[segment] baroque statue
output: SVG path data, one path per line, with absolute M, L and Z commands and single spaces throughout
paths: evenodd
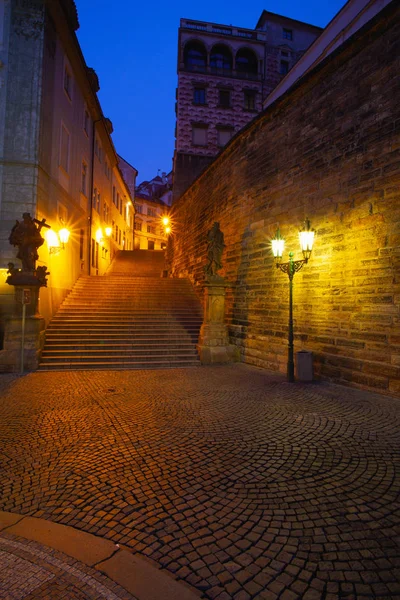
M 220 228 L 219 223 L 215 222 L 207 235 L 208 246 L 207 251 L 207 263 L 205 268 L 206 279 L 221 277 L 216 272 L 222 268 L 222 264 L 221 260 L 224 247 L 224 235 Z
M 40 232 L 43 226 L 49 228 L 44 219 L 40 221 L 31 217 L 30 213 L 23 213 L 23 221 L 16 221 L 16 223 L 12 229 L 9 238 L 10 245 L 11 244 L 18 247 L 17 257 L 22 261 L 22 271 L 33 272 L 35 271 L 35 265 L 38 258 L 38 248 L 45 242 Z

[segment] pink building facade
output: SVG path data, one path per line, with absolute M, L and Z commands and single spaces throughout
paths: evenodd
M 179 31 L 178 60 L 178 80 L 176 110 L 176 139 L 174 159 L 174 198 L 178 198 L 235 134 L 261 111 L 264 100 L 321 32 L 321 28 L 263 11 L 255 29 L 247 29 L 204 22 L 181 19 Z

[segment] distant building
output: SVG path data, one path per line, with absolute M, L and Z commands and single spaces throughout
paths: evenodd
M 263 101 L 292 67 L 321 32 L 321 28 L 263 10 L 255 29 L 247 29 L 212 23 L 181 19 L 179 31 L 178 52 L 178 81 L 176 111 L 176 137 L 174 158 L 173 179 L 174 198 L 179 197 L 233 136 L 237 132 L 261 111 Z
M 161 176 L 158 175 L 149 181 L 144 181 L 136 187 L 135 194 L 135 228 L 134 245 L 136 249 L 164 250 L 166 246 L 168 234 L 166 232 L 166 226 L 163 222 L 163 218 L 167 217 L 169 213 L 169 209 L 172 199 L 172 172 L 167 175 L 164 171 Z

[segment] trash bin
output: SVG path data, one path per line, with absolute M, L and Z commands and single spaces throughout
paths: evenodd
M 304 382 L 311 382 L 313 379 L 313 357 L 312 352 L 303 350 L 296 353 L 297 361 L 297 380 Z

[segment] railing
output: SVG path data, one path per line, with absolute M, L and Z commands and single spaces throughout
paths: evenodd
M 226 69 L 215 67 L 195 65 L 190 65 L 186 67 L 181 63 L 180 71 L 192 72 L 201 74 L 208 74 L 215 75 L 221 77 L 250 80 L 251 81 L 260 81 L 262 78 L 261 74 L 248 72 L 243 72 L 239 70 L 230 69 Z
M 257 40 L 265 40 L 265 32 L 254 30 L 241 29 L 208 23 L 193 21 L 185 21 L 183 18 L 180 23 L 181 29 L 188 29 L 229 36 L 233 37 L 237 36 L 243 38 Z

